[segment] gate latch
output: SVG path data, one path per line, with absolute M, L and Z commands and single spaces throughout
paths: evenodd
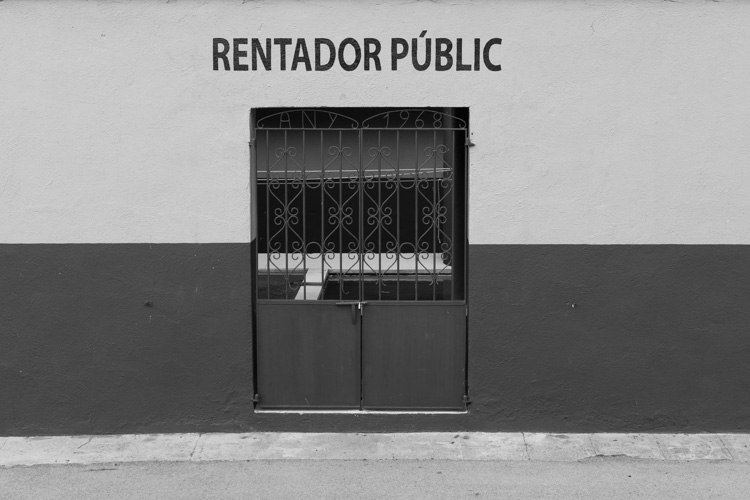
M 357 324 L 357 311 L 361 308 L 360 301 L 344 301 L 342 302 L 337 302 L 336 305 L 339 306 L 351 306 L 351 316 L 352 324 Z
M 340 306 L 351 306 L 351 314 L 352 324 L 357 324 L 357 313 L 359 310 L 359 315 L 362 315 L 363 306 L 368 303 L 365 301 L 344 301 L 335 303 L 335 305 Z

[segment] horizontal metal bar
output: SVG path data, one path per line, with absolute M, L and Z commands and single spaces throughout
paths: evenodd
M 392 269 L 392 274 L 396 274 L 396 260 L 398 259 L 403 274 L 403 269 L 410 269 L 408 275 L 419 274 L 436 274 L 437 270 L 428 265 L 426 269 L 420 268 L 416 270 L 414 253 L 402 253 L 397 257 L 393 256 L 396 252 L 382 252 L 381 267 L 376 265 L 378 253 L 372 252 L 360 254 L 350 257 L 348 252 L 338 253 L 326 253 L 322 256 L 318 253 L 306 253 L 306 268 L 301 268 L 302 253 L 291 253 L 299 257 L 293 266 L 288 269 L 284 266 L 286 261 L 283 257 L 286 253 L 279 253 L 278 263 L 266 253 L 258 253 L 258 265 L 259 270 L 273 274 L 284 275 L 290 272 L 297 274 L 303 274 L 312 269 L 324 270 L 330 273 L 340 273 L 352 269 L 359 275 L 358 265 L 361 259 L 367 259 L 370 270 L 364 274 L 381 273 L 382 269 Z M 436 255 L 439 261 L 441 253 L 417 253 L 419 262 L 430 264 Z M 439 268 L 440 274 L 450 272 L 451 266 L 442 264 Z
M 321 409 L 314 409 L 310 408 L 302 409 L 299 407 L 273 406 L 274 407 L 256 408 L 254 413 L 283 414 L 369 414 L 402 415 L 418 415 L 422 414 L 437 415 L 453 415 L 468 414 L 468 411 L 464 409 L 458 410 L 384 410 L 336 409 L 333 407 L 320 407 Z
M 410 306 L 414 307 L 416 306 L 420 307 L 425 306 L 437 307 L 460 306 L 465 306 L 467 301 L 449 300 L 433 300 L 431 299 L 422 301 L 418 300 L 380 300 L 368 302 L 368 307 L 387 306 Z
M 415 300 L 378 300 L 362 301 L 369 307 L 385 306 L 414 307 L 430 306 L 433 307 L 459 306 L 466 306 L 466 300 L 459 301 L 453 300 L 429 300 L 421 301 Z M 340 299 L 316 300 L 309 299 L 305 300 L 285 299 L 258 299 L 256 303 L 266 305 L 277 305 L 281 304 L 288 305 L 299 305 L 324 304 L 336 306 Z M 354 305 L 360 302 L 355 300 Z
M 319 131 L 347 131 L 358 132 L 359 129 L 355 127 L 344 128 L 306 127 L 261 127 L 257 130 L 266 131 Z
M 370 131 L 396 131 L 400 130 L 405 131 L 425 131 L 429 132 L 436 131 L 467 131 L 467 128 L 431 128 L 425 127 L 421 128 L 417 127 L 376 127 L 365 127 L 360 129 L 365 132 Z M 360 128 L 306 128 L 292 127 L 276 128 L 264 127 L 257 129 L 263 131 L 314 131 L 347 131 L 358 132 Z
M 401 128 L 397 127 L 384 128 L 366 127 L 361 129 L 366 132 L 367 131 L 424 131 L 428 132 L 439 131 L 467 131 L 467 128 L 431 128 L 425 127 L 421 128 L 417 127 L 405 127 Z

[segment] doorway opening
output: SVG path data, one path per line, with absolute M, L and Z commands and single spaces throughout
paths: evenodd
M 467 108 L 322 108 L 314 109 L 264 108 L 251 111 L 255 337 L 257 409 L 302 410 L 464 411 L 467 403 L 466 268 L 466 217 L 469 131 Z

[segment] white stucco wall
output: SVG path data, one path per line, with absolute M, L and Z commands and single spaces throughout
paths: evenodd
M 133 242 L 241 242 L 249 240 L 249 192 L 248 113 L 252 106 L 469 106 L 471 111 L 470 230 L 471 243 L 750 243 L 750 2 L 740 0 L 632 1 L 517 0 L 513 1 L 241 1 L 75 1 L 7 0 L 0 2 L 0 243 Z M 329 72 L 225 72 L 212 70 L 213 37 L 365 38 L 415 37 L 426 28 L 428 37 L 504 39 L 497 51 L 502 72 L 416 72 L 405 59 L 398 72 L 345 72 L 337 66 Z

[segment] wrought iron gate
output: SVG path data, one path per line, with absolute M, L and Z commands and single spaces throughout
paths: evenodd
M 445 109 L 347 109 L 345 113 L 330 109 L 255 110 L 252 129 L 254 224 L 256 256 L 255 289 L 257 321 L 257 379 L 260 408 L 344 408 L 416 410 L 464 409 L 466 390 L 465 222 L 468 120 Z

